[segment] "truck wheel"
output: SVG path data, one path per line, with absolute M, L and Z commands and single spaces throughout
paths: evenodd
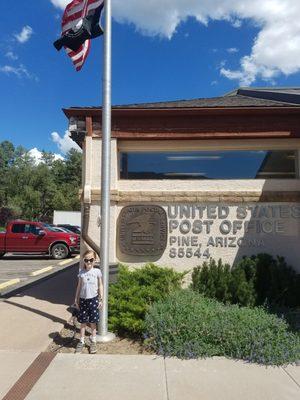
M 0 252 L 0 258 L 4 256 L 5 254 L 5 252 Z
M 51 254 L 54 259 L 64 259 L 68 257 L 69 251 L 68 247 L 65 244 L 59 243 L 53 246 L 51 250 Z

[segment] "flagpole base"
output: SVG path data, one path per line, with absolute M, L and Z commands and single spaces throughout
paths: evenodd
M 97 334 L 96 337 L 97 342 L 100 342 L 105 343 L 113 341 L 115 338 L 116 340 L 116 336 L 115 334 L 111 332 L 107 332 L 105 335 L 101 335 Z

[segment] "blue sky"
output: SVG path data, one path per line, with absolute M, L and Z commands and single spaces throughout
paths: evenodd
M 190 0 L 154 0 L 146 2 L 135 0 L 112 0 L 114 17 L 113 28 L 113 77 L 112 104 L 127 104 L 132 103 L 219 96 L 241 85 L 264 86 L 298 86 L 300 75 L 300 3 L 292 0 L 204 0 L 197 2 Z M 56 51 L 52 43 L 60 36 L 60 24 L 63 8 L 68 0 L 16 0 L 12 2 L 2 2 L 0 42 L 0 56 L 1 114 L 0 141 L 9 140 L 16 145 L 63 154 L 69 145 L 64 137 L 67 126 L 67 120 L 61 110 L 63 107 L 100 105 L 102 88 L 102 38 L 93 40 L 91 52 L 81 72 L 76 72 L 65 53 Z

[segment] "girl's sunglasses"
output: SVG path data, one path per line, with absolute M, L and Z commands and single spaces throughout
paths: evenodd
M 92 262 L 90 263 L 94 262 L 94 258 L 86 259 L 85 257 L 84 262 L 87 263 Z

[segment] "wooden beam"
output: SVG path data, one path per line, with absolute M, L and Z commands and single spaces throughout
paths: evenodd
M 136 140 L 140 139 L 147 140 L 183 140 L 204 139 L 202 140 L 211 139 L 234 139 L 269 138 L 300 138 L 300 131 L 298 135 L 293 135 L 290 131 L 272 132 L 205 132 L 188 132 L 184 133 L 176 132 L 157 132 L 153 133 L 145 132 L 128 132 L 112 131 L 112 137 L 122 140 Z M 93 137 L 102 137 L 102 132 L 97 130 L 98 131 L 93 131 Z
M 87 136 L 92 136 L 93 134 L 92 118 L 91 116 L 86 116 L 86 128 Z

